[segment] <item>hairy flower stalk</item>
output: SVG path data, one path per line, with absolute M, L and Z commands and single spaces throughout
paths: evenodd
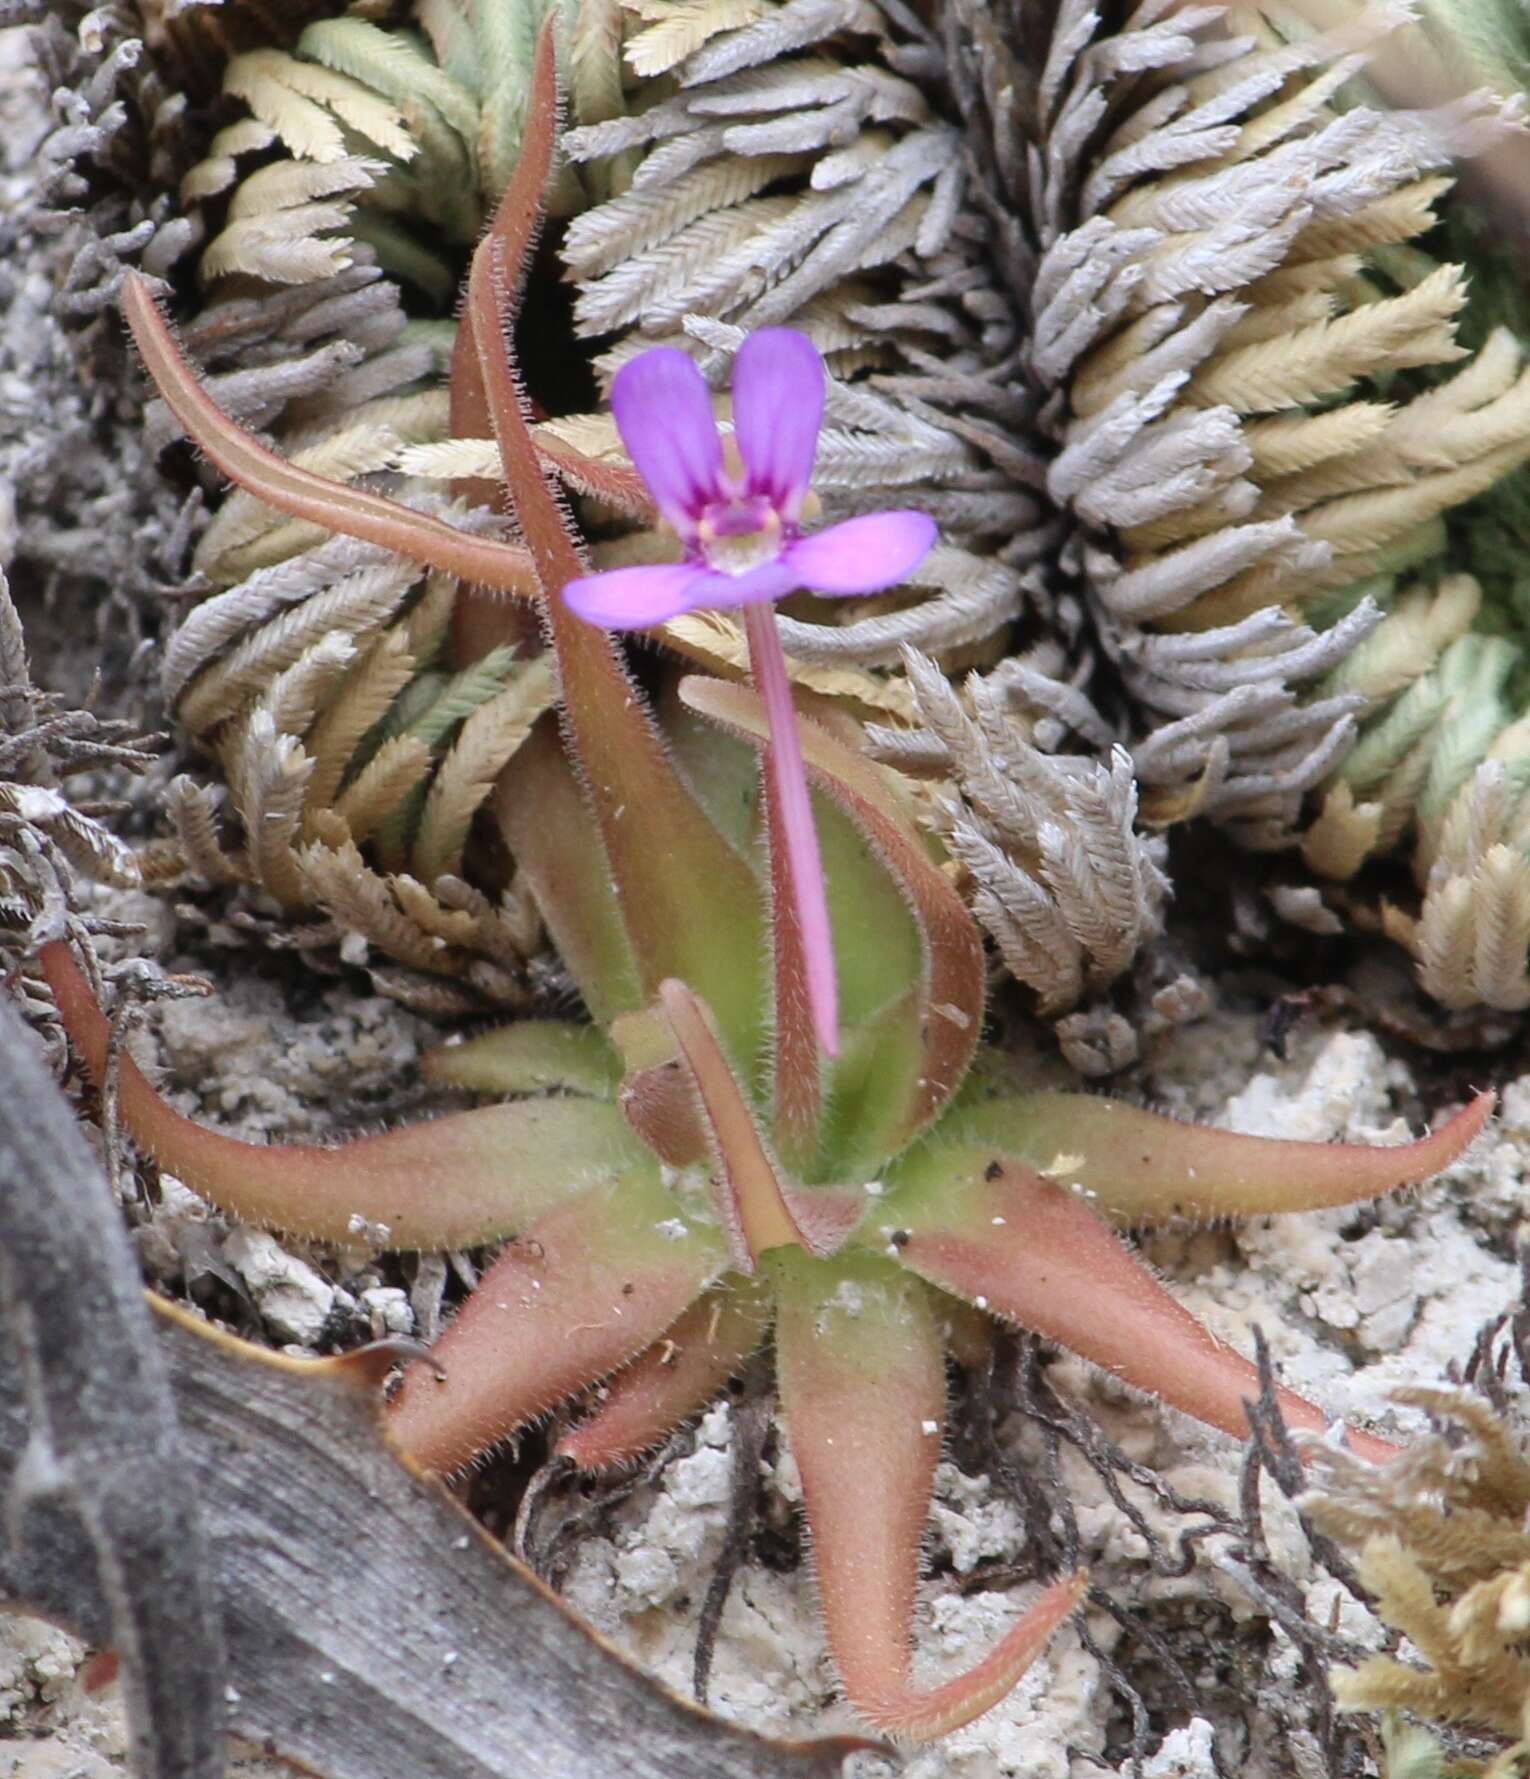
M 666 522 L 685 546 L 684 561 L 619 568 L 573 581 L 563 591 L 568 606 L 586 620 L 614 629 L 645 628 L 700 609 L 744 607 L 751 669 L 764 700 L 771 730 L 765 765 L 773 820 L 779 819 L 815 1031 L 825 1053 L 839 1054 L 837 995 L 828 908 L 785 658 L 771 609 L 774 601 L 801 588 L 825 595 L 866 594 L 897 585 L 923 561 L 937 538 L 933 519 L 914 511 L 866 514 L 809 534 L 801 530 L 824 411 L 824 362 L 807 336 L 776 327 L 753 334 L 736 356 L 733 387 L 733 433 L 725 445 L 714 422 L 707 387 L 692 359 L 676 348 L 655 348 L 624 365 L 613 385 L 610 403 L 624 442 Z

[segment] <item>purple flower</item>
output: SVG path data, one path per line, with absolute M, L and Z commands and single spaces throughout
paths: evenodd
M 717 431 L 704 379 L 690 357 L 675 348 L 656 348 L 625 364 L 612 385 L 612 408 L 623 439 L 663 518 L 685 545 L 682 563 L 633 565 L 568 582 L 562 595 L 576 615 L 609 629 L 645 628 L 694 609 L 743 606 L 753 672 L 771 723 L 766 775 L 781 820 L 817 1035 L 826 1052 L 837 1054 L 837 1001 L 826 899 L 786 665 L 770 608 L 773 601 L 799 589 L 834 595 L 876 592 L 900 582 L 921 562 L 937 538 L 935 523 L 922 512 L 896 511 L 865 515 L 810 533 L 801 530 L 823 413 L 825 380 L 822 359 L 807 337 L 791 329 L 765 329 L 751 336 L 736 356 L 733 386 L 734 435 L 726 444 Z
M 733 387 L 735 431 L 730 452 L 717 431 L 705 382 L 690 356 L 675 348 L 656 348 L 629 362 L 617 375 L 610 400 L 623 440 L 665 520 L 685 545 L 685 561 L 617 569 L 572 581 L 563 592 L 570 609 L 591 622 L 614 629 L 650 627 L 689 610 L 770 602 L 798 589 L 838 595 L 879 591 L 901 581 L 921 562 L 935 541 L 937 527 L 925 513 L 900 511 L 866 515 L 806 535 L 800 530 L 825 403 L 822 358 L 805 335 L 786 328 L 754 333 L 737 354 Z

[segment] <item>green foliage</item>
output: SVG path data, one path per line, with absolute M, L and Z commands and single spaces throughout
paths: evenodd
M 437 310 L 447 309 L 460 277 L 460 252 L 477 237 L 521 154 L 534 44 L 544 19 L 556 15 L 564 41 L 577 38 L 570 97 L 575 122 L 605 122 L 621 104 L 619 8 L 609 0 L 433 0 L 417 9 L 418 25 L 380 25 L 354 15 L 317 21 L 306 28 L 290 52 L 264 49 L 234 57 L 224 87 L 252 115 L 218 134 L 208 157 L 188 174 L 182 195 L 199 201 L 231 192 L 225 228 L 206 247 L 200 269 L 206 283 L 236 274 L 276 283 L 299 283 L 350 264 L 352 242 L 367 242 L 383 269 L 418 292 Z M 587 195 L 570 171 L 561 174 L 550 202 L 564 213 L 582 207 Z M 615 28 L 596 32 L 593 15 L 614 14 Z M 591 182 L 593 196 L 610 191 L 609 177 Z

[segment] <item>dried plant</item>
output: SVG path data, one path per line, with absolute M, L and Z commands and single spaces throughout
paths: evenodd
M 502 769 L 555 698 L 554 678 L 546 661 L 503 648 L 453 672 L 446 647 L 455 587 L 376 547 L 341 540 L 255 572 L 239 586 L 198 606 L 167 649 L 163 678 L 183 720 L 218 751 L 239 839 L 227 840 L 217 796 L 182 774 L 170 786 L 169 807 L 180 851 L 159 868 L 189 870 L 207 882 L 254 884 L 290 918 L 319 908 L 329 921 L 299 928 L 290 942 L 310 951 L 338 949 L 352 963 L 372 962 L 374 980 L 397 997 L 436 1013 L 527 1000 L 526 961 L 539 944 L 540 923 L 514 880 L 492 897 L 463 875 L 472 824 Z
M 839 1048 L 820 1043 L 787 846 L 789 779 L 768 757 L 782 740 L 760 695 L 735 683 L 689 675 L 661 729 L 604 632 L 580 622 L 561 597 L 585 567 L 547 472 L 622 491 L 597 464 L 538 451 L 509 354 L 513 303 L 555 143 L 555 40 L 545 30 L 522 159 L 468 281 L 474 364 L 523 545 L 493 541 L 283 460 L 218 411 L 181 357 L 142 280 L 128 279 L 127 310 L 146 361 L 176 413 L 216 464 L 280 510 L 528 599 L 547 628 L 562 690 L 561 729 L 544 720 L 502 777 L 495 811 L 595 1024 L 530 1021 L 437 1054 L 433 1075 L 514 1096 L 499 1104 L 329 1150 L 242 1144 L 177 1115 L 127 1057 L 119 1060 L 122 1114 L 140 1142 L 194 1189 L 238 1216 L 328 1239 L 436 1249 L 513 1236 L 429 1359 L 409 1366 L 390 1410 L 395 1437 L 427 1468 L 456 1470 L 558 1401 L 610 1379 L 563 1451 L 590 1469 L 625 1462 L 709 1400 L 773 1327 L 781 1399 L 801 1472 L 827 1632 L 853 1707 L 878 1725 L 927 1737 L 972 1718 L 1003 1696 L 1080 1594 L 1081 1574 L 1053 1582 L 982 1664 L 940 1687 L 922 1688 L 913 1675 L 908 1631 L 945 1405 L 943 1350 L 981 1347 L 989 1314 L 1041 1331 L 1214 1426 L 1241 1433 L 1258 1372 L 1199 1327 L 1109 1226 L 1355 1201 L 1436 1171 L 1476 1136 L 1490 1108 L 1483 1095 L 1439 1131 L 1401 1149 L 1285 1144 L 1185 1126 L 1111 1101 L 984 1085 L 982 939 L 901 802 L 893 778 L 862 755 L 853 723 L 796 715 L 797 739 L 818 790 L 829 903 L 854 913 L 833 934 L 842 995 Z M 50 944 L 43 961 L 73 1036 L 98 1079 L 108 1067 L 109 1030 L 65 944 Z M 1323 1429 L 1321 1409 L 1284 1390 L 1279 1405 L 1292 1426 Z M 1392 1448 L 1358 1433 L 1354 1448 L 1377 1460 Z
M 84 956 L 93 976 L 100 976 L 94 940 L 130 937 L 142 930 L 99 910 L 85 882 L 132 889 L 141 882 L 140 857 L 112 831 L 122 804 L 104 793 L 152 765 L 157 738 L 136 734 L 127 720 L 102 718 L 38 687 L 32 679 L 22 627 L 4 572 L 0 569 L 0 958 L 26 1001 L 29 1014 L 49 1031 L 49 1044 L 62 1065 L 62 1038 L 47 990 L 36 982 L 32 964 L 40 944 L 67 934 Z M 134 990 L 152 986 L 153 968 L 131 959 L 105 973 Z
M 1360 1548 L 1359 1575 L 1384 1621 L 1407 1637 L 1425 1666 L 1387 1655 L 1371 1657 L 1355 1670 L 1338 1670 L 1332 1678 L 1340 1705 L 1351 1710 L 1403 1710 L 1437 1721 L 1472 1725 L 1518 1738 L 1526 1733 L 1530 1700 L 1530 1661 L 1522 1649 L 1530 1624 L 1530 1538 L 1524 1526 L 1530 1503 L 1530 1465 L 1501 1416 L 1484 1401 L 1465 1391 L 1414 1387 L 1398 1392 L 1398 1400 L 1426 1410 L 1436 1430 L 1381 1467 L 1357 1466 L 1341 1454 L 1323 1459 L 1322 1488 L 1305 1503 L 1317 1524 Z
M 335 539 L 235 494 L 203 531 L 191 564 L 207 593 L 163 650 L 162 690 L 181 724 L 219 759 L 221 787 L 178 778 L 168 804 L 180 845 L 157 860 L 162 879 L 179 871 L 261 892 L 238 899 L 232 920 L 331 969 L 337 956 L 368 965 L 377 986 L 429 1012 L 522 1004 L 541 929 L 518 886 L 464 870 L 473 819 L 502 766 L 552 699 L 552 680 L 529 628 L 512 648 L 469 659 L 450 644 L 455 589 L 377 548 Z M 212 299 L 184 332 L 220 402 L 244 422 L 272 428 L 298 463 L 359 482 L 389 468 L 403 447 L 445 435 L 452 405 L 441 379 L 452 350 L 453 324 L 406 318 L 401 284 L 444 312 L 457 282 L 455 258 L 476 235 L 518 152 L 532 47 L 547 4 L 443 5 L 426 9 L 424 36 L 353 18 L 311 20 L 283 46 L 233 34 L 220 82 L 225 101 L 247 113 L 219 133 L 180 185 L 188 215 L 219 217 L 197 267 Z M 613 7 L 562 7 L 579 115 L 596 120 L 621 103 Z M 149 419 L 154 445 L 173 437 L 161 409 Z M 429 492 L 402 490 L 428 510 L 449 510 Z
M 140 883 L 138 860 L 113 832 L 108 820 L 118 807 L 112 801 L 70 794 L 67 781 L 89 773 L 97 779 L 112 771 L 142 772 L 152 763 L 151 739 L 134 735 L 126 721 L 101 719 L 88 709 L 69 709 L 61 699 L 38 689 L 32 681 L 21 624 L 4 573 L 0 570 L 0 836 L 0 944 L 22 956 L 33 951 L 41 937 L 57 934 L 78 909 L 72 890 L 74 874 L 123 888 Z
M 368 246 L 385 273 L 419 290 L 438 311 L 448 308 L 458 280 L 456 255 L 475 240 L 520 151 L 533 44 L 544 17 L 557 12 L 570 45 L 570 102 L 580 122 L 595 123 L 622 109 L 618 0 L 436 0 L 417 9 L 417 29 L 386 28 L 360 15 L 317 19 L 303 30 L 290 50 L 263 46 L 232 56 L 223 72 L 222 90 L 247 113 L 214 136 L 206 156 L 182 181 L 181 200 L 190 210 L 226 198 L 224 224 L 208 242 L 198 266 L 204 284 L 241 274 L 274 285 L 304 285 L 332 277 L 357 263 L 357 244 Z
M 1126 750 L 1114 748 L 1107 766 L 1074 756 L 1047 754 L 1005 709 L 1005 685 L 1020 676 L 1001 669 L 969 682 L 970 715 L 943 672 L 910 649 L 903 663 L 927 732 L 938 742 L 958 795 L 940 799 L 937 821 L 952 854 L 972 876 L 974 912 L 994 938 L 1012 975 L 1035 989 L 1042 1014 L 1070 1011 L 1090 989 L 1107 985 L 1129 966 L 1143 943 L 1158 934 L 1168 889 L 1162 844 L 1136 834 L 1137 786 Z
M 971 139 L 991 146 L 983 187 L 1010 288 L 1025 292 L 1027 369 L 1042 387 L 1040 423 L 1054 445 L 1046 487 L 1073 520 L 1070 550 L 1133 705 L 1134 761 L 1155 819 L 1202 810 L 1255 846 L 1288 843 L 1304 799 L 1353 740 L 1355 705 L 1342 694 L 1304 693 L 1348 655 L 1379 616 L 1364 603 L 1335 623 L 1313 595 L 1351 586 L 1433 541 L 1427 522 L 1530 454 L 1529 390 L 1512 347 L 1507 389 L 1471 368 L 1435 397 L 1381 401 L 1371 376 L 1460 357 L 1450 326 L 1462 300 L 1460 267 L 1439 266 L 1393 294 L 1365 254 L 1430 227 L 1447 161 L 1492 139 L 1498 107 L 1487 98 L 1432 117 L 1329 105 L 1390 20 L 1362 10 L 1342 30 L 1283 46 L 1256 28 L 1247 38 L 1216 33 L 1211 14 L 1145 12 L 1112 38 L 1080 7 L 1060 7 L 1044 59 L 1016 15 L 955 4 L 946 15 L 948 57 Z M 1419 442 L 1431 412 L 1450 402 L 1471 415 L 1453 435 Z M 998 103 L 1010 89 L 1027 95 L 1020 106 Z M 1310 611 L 1322 634 L 1296 620 Z

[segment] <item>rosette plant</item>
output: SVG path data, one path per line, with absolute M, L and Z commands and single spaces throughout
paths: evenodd
M 140 1146 L 228 1214 L 313 1238 L 422 1249 L 505 1243 L 429 1357 L 410 1364 L 388 1409 L 397 1442 L 417 1464 L 455 1473 L 556 1405 L 584 1398 L 588 1411 L 559 1449 L 591 1470 L 627 1463 L 712 1399 L 755 1348 L 772 1339 L 787 1434 L 798 1462 L 827 1637 L 849 1701 L 862 1718 L 889 1731 L 932 1737 L 971 1719 L 1002 1698 L 1083 1592 L 1081 1573 L 1055 1579 L 976 1668 L 932 1688 L 915 1679 L 910 1640 L 922 1544 L 945 1416 L 945 1354 L 970 1357 L 995 1316 L 1044 1335 L 1204 1422 L 1242 1436 L 1256 1372 L 1190 1315 L 1121 1238 L 1116 1226 L 1310 1208 L 1361 1200 L 1431 1175 L 1461 1153 L 1488 1117 L 1483 1095 L 1436 1133 L 1397 1149 L 1288 1143 L 1196 1128 L 1098 1097 L 1016 1091 L 982 1049 L 985 968 L 981 936 L 888 775 L 860 753 L 854 724 L 834 712 L 798 709 L 792 727 L 813 787 L 838 988 L 838 1055 L 819 1041 L 774 779 L 755 762 L 770 736 L 765 700 L 748 686 L 689 676 L 657 711 L 642 697 L 610 635 L 568 612 L 562 594 L 586 569 L 549 475 L 635 506 L 646 498 L 635 478 L 566 453 L 538 454 L 506 344 L 509 317 L 554 139 L 556 69 L 544 37 L 524 159 L 472 267 L 455 395 L 492 418 L 522 546 L 468 536 L 400 505 L 287 465 L 221 415 L 180 357 L 143 284 L 129 280 L 126 312 L 166 400 L 214 463 L 272 504 L 534 602 L 561 676 L 562 706 L 513 758 L 495 796 L 498 819 L 590 1018 L 523 1022 L 432 1054 L 433 1078 L 500 1094 L 502 1102 L 330 1148 L 249 1145 L 180 1117 L 125 1055 L 117 1077 L 119 1110 Z M 51 944 L 43 960 L 70 1034 L 98 1082 L 109 1068 L 109 1026 L 65 944 Z M 1292 1426 L 1326 1429 L 1320 1407 L 1282 1391 Z M 1386 1456 L 1384 1441 L 1352 1432 L 1361 1454 Z

